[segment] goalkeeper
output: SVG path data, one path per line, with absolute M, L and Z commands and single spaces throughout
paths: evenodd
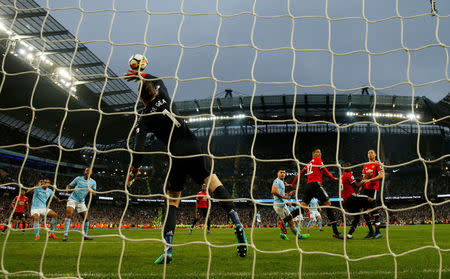
M 171 157 L 172 164 L 169 173 L 167 190 L 169 207 L 163 233 L 167 248 L 154 263 L 159 264 L 170 263 L 172 259 L 172 245 L 176 222 L 176 214 L 184 184 L 188 175 L 199 185 L 206 184 L 215 199 L 219 199 L 221 205 L 233 222 L 238 243 L 237 250 L 239 256 L 245 257 L 247 253 L 247 241 L 244 230 L 233 202 L 229 193 L 215 173 L 210 174 L 209 157 L 205 156 L 199 156 L 202 152 L 199 141 L 182 119 L 176 118 L 166 86 L 162 80 L 150 74 L 130 70 L 125 75 L 126 81 L 140 81 L 138 88 L 139 96 L 145 107 L 135 128 L 135 152 L 143 152 L 147 134 L 151 133 L 166 145 L 170 154 L 178 157 Z M 130 186 L 138 173 L 143 159 L 143 154 L 133 153 L 132 165 L 128 185 Z M 197 155 L 194 157 L 182 158 L 178 156 L 188 156 Z

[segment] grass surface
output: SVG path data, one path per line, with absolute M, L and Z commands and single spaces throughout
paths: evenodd
M 246 258 L 241 258 L 236 255 L 236 247 L 229 247 L 236 242 L 232 229 L 213 229 L 211 234 L 206 236 L 206 240 L 212 245 L 222 247 L 211 247 L 206 244 L 203 230 L 197 228 L 191 236 L 187 229 L 178 229 L 175 234 L 175 240 L 174 255 L 173 262 L 168 266 L 152 264 L 163 250 L 161 242 L 161 230 L 122 230 L 123 235 L 131 240 L 122 240 L 118 235 L 118 230 L 90 230 L 90 235 L 96 238 L 92 241 L 85 242 L 81 246 L 81 235 L 76 232 L 71 232 L 69 242 L 50 239 L 45 249 L 45 232 L 41 230 L 41 241 L 34 241 L 34 233 L 28 230 L 24 236 L 21 232 L 11 232 L 6 241 L 6 234 L 0 238 L 4 252 L 2 259 L 3 269 L 10 273 L 7 278 L 39 278 L 41 259 L 43 255 L 42 268 L 43 275 L 47 277 L 77 277 L 77 273 L 84 278 L 119 278 L 119 262 L 123 251 L 120 273 L 122 278 L 187 278 L 206 278 L 209 271 L 209 278 L 251 278 L 253 267 L 255 278 L 348 278 L 348 271 L 351 278 L 377 279 L 394 278 L 396 269 L 398 278 L 438 278 L 441 269 L 441 278 L 450 278 L 450 225 L 435 225 L 434 240 L 440 251 L 433 244 L 432 225 L 418 225 L 414 226 L 389 227 L 388 234 L 383 229 L 383 238 L 376 240 L 365 240 L 366 228 L 359 228 L 354 235 L 355 239 L 344 242 L 331 238 L 330 227 L 323 232 L 312 229 L 310 239 L 297 241 L 299 246 L 290 232 L 288 241 L 279 239 L 279 229 L 269 228 L 250 230 L 246 230 L 249 243 L 254 245 L 256 249 L 250 248 Z M 344 260 L 345 253 L 350 260 Z M 302 249 L 303 253 L 299 253 L 298 247 Z

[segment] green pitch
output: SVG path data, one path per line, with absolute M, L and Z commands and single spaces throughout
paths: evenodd
M 365 240 L 366 228 L 359 228 L 354 235 L 355 239 L 346 241 L 346 255 L 352 260 L 347 263 L 342 256 L 319 254 L 318 252 L 344 255 L 344 241 L 331 238 L 331 232 L 329 228 L 322 232 L 312 228 L 310 239 L 301 240 L 297 243 L 304 253 L 298 253 L 296 242 L 292 234 L 288 235 L 290 240 L 286 241 L 279 238 L 279 229 L 254 229 L 252 236 L 250 229 L 246 230 L 249 243 L 253 243 L 259 252 L 251 248 L 246 258 L 237 257 L 235 247 L 210 247 L 204 243 L 204 230 L 198 229 L 190 236 L 188 229 L 177 229 L 175 236 L 175 244 L 183 246 L 174 247 L 173 262 L 164 270 L 164 266 L 152 264 L 163 248 L 160 242 L 153 240 L 137 241 L 146 238 L 161 238 L 161 230 L 122 230 L 125 237 L 136 241 L 123 241 L 117 236 L 106 236 L 118 234 L 118 230 L 90 230 L 90 236 L 104 236 L 84 243 L 81 253 L 79 268 L 79 275 L 84 278 L 118 278 L 119 262 L 123 250 L 123 257 L 120 273 L 122 278 L 163 278 L 164 271 L 167 278 L 206 278 L 210 259 L 209 278 L 251 278 L 254 263 L 255 278 L 300 278 L 299 269 L 301 265 L 301 278 L 348 278 L 347 267 L 352 278 L 371 279 L 394 278 L 396 261 L 398 278 L 438 278 L 441 260 L 441 278 L 450 278 L 450 225 L 435 225 L 434 242 L 443 250 L 439 252 L 434 245 L 431 225 L 389 227 L 389 242 L 386 237 L 386 230 L 382 230 L 384 238 L 376 240 Z M 0 238 L 5 253 L 2 260 L 4 268 L 9 272 L 32 271 L 38 272 L 45 242 L 45 233 L 41 231 L 41 241 L 34 241 L 34 232 L 29 231 L 24 235 L 20 232 L 12 232 L 5 244 L 5 235 Z M 77 277 L 77 264 L 81 241 L 80 233 L 72 232 L 69 242 L 65 243 L 60 240 L 49 240 L 43 260 L 43 275 L 47 277 Z M 236 243 L 232 229 L 213 229 L 211 234 L 206 236 L 207 241 L 214 246 L 224 246 Z M 38 274 L 22 273 L 7 278 L 39 278 Z M 396 258 L 390 255 L 390 251 L 396 254 Z M 366 258 L 377 254 L 376 258 Z

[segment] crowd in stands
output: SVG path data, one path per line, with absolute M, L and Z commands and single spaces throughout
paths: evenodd
M 288 173 L 286 180 L 289 184 L 303 165 L 297 166 L 293 156 L 302 163 L 310 162 L 312 149 L 318 146 L 322 151 L 322 158 L 325 164 L 336 164 L 336 133 L 314 133 L 311 135 L 299 134 L 293 151 L 293 137 L 276 135 L 258 136 L 253 143 L 253 136 L 214 137 L 209 150 L 216 156 L 228 156 L 215 159 L 213 166 L 224 185 L 234 198 L 255 199 L 272 199 L 270 190 L 278 169 L 283 167 Z M 389 165 L 404 163 L 418 158 L 416 147 L 417 137 L 409 135 L 397 135 L 383 134 L 379 157 L 385 165 L 384 197 L 395 196 L 416 196 L 422 203 L 426 194 L 432 202 L 441 194 L 450 194 L 450 175 L 445 160 L 426 164 L 415 162 L 393 168 Z M 119 224 L 122 217 L 122 223 L 160 225 L 165 208 L 162 202 L 144 203 L 130 202 L 124 214 L 127 198 L 124 191 L 125 185 L 127 165 L 123 165 L 121 169 L 105 167 L 105 163 L 112 157 L 102 158 L 102 154 L 97 154 L 98 160 L 94 166 L 93 178 L 97 181 L 99 194 L 113 197 L 115 201 L 101 201 L 94 197 L 90 209 L 91 223 Z M 83 169 L 59 166 L 56 181 L 54 173 L 57 166 L 28 160 L 21 172 L 22 160 L 5 156 L 0 158 L 0 186 L 9 186 L 0 190 L 1 220 L 7 219 L 10 213 L 9 209 L 10 203 L 16 192 L 20 172 L 20 183 L 26 187 L 33 187 L 43 177 L 49 178 L 59 190 L 63 190 L 76 176 L 83 174 Z M 167 156 L 163 155 L 147 156 L 141 175 L 129 190 L 132 196 L 145 195 L 149 198 L 161 198 L 169 164 Z M 360 164 L 367 161 L 367 149 L 377 147 L 377 139 L 375 134 L 341 133 L 338 162 L 349 162 L 353 164 Z M 389 212 L 389 223 L 425 223 L 431 221 L 431 211 L 429 205 L 409 210 Z M 449 145 L 448 140 L 443 140 L 437 135 L 421 136 L 420 144 L 421 156 L 427 160 L 439 158 Z M 247 225 L 253 224 L 254 206 L 248 202 L 238 204 L 242 222 Z M 189 224 L 194 217 L 193 203 L 182 203 L 178 220 L 178 224 Z M 274 225 L 278 221 L 271 205 L 258 205 L 263 221 L 263 225 Z M 218 204 L 214 202 L 210 217 L 213 224 L 229 224 Z M 435 221 L 446 222 L 449 214 L 449 204 L 435 208 Z M 338 197 L 338 183 L 324 177 L 324 186 L 331 197 Z M 194 195 L 200 190 L 200 186 L 188 180 L 185 186 L 184 196 Z M 57 160 L 56 152 L 51 152 L 44 148 L 34 152 L 34 156 Z M 59 214 L 60 218 L 64 218 L 65 205 L 54 202 L 50 206 Z M 409 205 L 386 200 L 389 206 L 405 208 Z M 79 153 L 76 162 L 89 164 L 88 159 Z M 353 171 L 357 179 L 361 179 L 361 167 L 355 167 Z M 327 167 L 336 177 L 339 173 L 338 167 Z M 304 176 L 300 181 L 300 196 L 302 185 L 306 184 Z M 66 152 L 71 154 L 68 158 L 76 157 L 77 152 Z M 249 157 L 235 157 L 236 154 Z M 279 161 L 288 158 L 292 161 Z M 425 178 L 425 170 L 427 175 L 427 184 Z M 81 222 L 81 218 L 74 221 Z M 50 158 L 47 153 L 53 154 Z

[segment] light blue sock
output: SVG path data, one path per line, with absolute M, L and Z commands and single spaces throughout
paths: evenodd
M 64 236 L 68 236 L 69 226 L 70 228 L 71 219 L 69 218 L 65 218 L 64 225 Z
M 89 225 L 89 221 L 86 221 L 84 225 L 84 232 L 86 236 L 88 235 Z
M 309 221 L 307 226 L 308 230 L 311 225 L 311 221 Z
M 35 221 L 33 224 L 35 233 L 35 236 L 38 237 L 40 236 L 40 234 L 39 221 Z
M 291 228 L 291 232 L 295 235 L 297 235 L 298 232 L 298 236 L 300 239 L 302 235 L 302 234 L 297 231 L 299 230 L 295 227 L 292 229 Z
M 320 221 L 318 222 L 319 228 L 320 230 L 322 227 L 322 221 Z
M 56 226 L 57 220 L 56 218 L 52 218 L 50 224 L 51 224 L 50 229 L 50 234 L 53 234 L 55 230 Z

